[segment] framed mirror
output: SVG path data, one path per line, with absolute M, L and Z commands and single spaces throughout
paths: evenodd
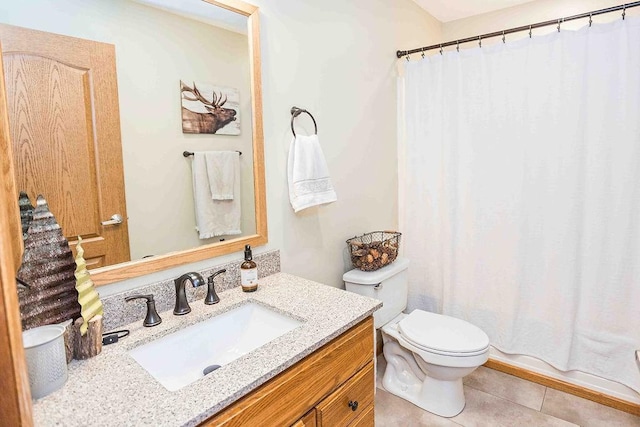
M 0 15 L 2 46 L 17 190 L 25 189 L 34 203 L 36 194 L 61 192 L 59 199 L 81 200 L 72 208 L 65 201 L 49 207 L 59 219 L 77 218 L 70 235 L 81 235 L 84 242 L 112 255 L 101 236 L 123 229 L 126 236 L 113 239 L 128 250 L 128 255 L 110 263 L 101 251 L 88 258 L 93 280 L 99 286 L 242 250 L 245 244 L 256 246 L 267 244 L 258 7 L 235 0 L 59 0 L 27 0 L 5 8 Z M 240 230 L 203 236 L 197 230 L 191 156 L 183 156 L 183 152 L 216 152 L 241 152 L 238 162 L 239 191 L 235 187 L 233 197 L 242 213 Z M 109 61 L 109 48 L 113 51 L 117 84 L 109 85 L 109 76 L 90 64 L 59 52 L 80 52 L 80 43 L 91 42 L 89 60 Z M 59 98 L 60 102 L 52 111 L 60 113 L 40 129 L 51 141 L 44 150 L 36 146 L 39 129 L 26 132 L 29 116 L 38 117 Z M 188 124 L 214 110 L 224 110 L 230 115 L 212 132 L 193 133 Z M 24 165 L 34 165 L 37 158 L 47 158 L 46 166 L 59 161 L 61 172 L 35 179 Z M 25 79 L 26 70 L 40 67 L 50 70 L 49 84 Z M 119 133 L 121 147 L 106 146 L 104 134 L 113 136 L 115 128 Z M 68 134 L 79 139 L 79 149 L 75 147 L 59 140 Z M 78 91 L 66 90 L 53 91 L 76 78 Z M 46 51 L 37 58 L 28 52 L 40 43 Z M 109 199 L 124 198 L 124 207 L 111 207 Z M 75 111 L 64 103 L 74 95 L 80 100 L 75 103 Z M 12 37 L 9 26 L 20 27 Z M 111 121 L 108 128 L 101 123 L 104 117 Z M 115 92 L 115 101 L 104 93 Z M 76 241 L 65 232 L 73 247 Z M 69 182 L 79 187 L 69 191 Z M 35 30 L 43 34 L 20 33 Z M 89 164 L 95 158 L 104 163 Z M 122 165 L 122 172 L 117 171 L 118 160 Z M 107 194 L 106 201 L 97 199 Z

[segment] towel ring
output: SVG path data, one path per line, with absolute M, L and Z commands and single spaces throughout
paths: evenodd
M 313 116 L 309 111 L 293 106 L 290 111 L 292 116 L 291 119 L 291 129 L 294 137 L 296 137 L 296 134 L 294 128 L 294 121 L 296 117 L 303 113 L 305 113 L 309 115 L 314 123 L 315 133 L 317 136 L 317 124 L 314 117 Z

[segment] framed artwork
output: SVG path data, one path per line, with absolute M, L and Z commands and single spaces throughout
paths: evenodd
M 238 89 L 218 86 L 210 84 L 193 82 L 188 84 L 180 80 L 182 123 L 183 133 L 198 134 L 240 135 L 240 120 L 239 113 L 240 106 Z

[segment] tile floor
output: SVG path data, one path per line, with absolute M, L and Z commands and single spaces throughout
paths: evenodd
M 635 416 L 603 405 L 490 369 L 481 367 L 465 378 L 466 408 L 458 415 L 451 418 L 443 418 L 430 413 L 382 389 L 381 379 L 387 362 L 379 355 L 377 367 L 377 391 L 375 403 L 375 427 L 398 426 L 463 427 L 512 427 L 531 426 L 540 427 L 571 426 L 594 427 L 640 427 L 640 417 Z

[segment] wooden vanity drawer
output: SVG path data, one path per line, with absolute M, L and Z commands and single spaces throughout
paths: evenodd
M 334 391 L 340 391 L 369 368 L 371 372 L 369 377 L 370 401 L 359 402 L 364 409 L 373 399 L 374 378 L 373 373 L 373 318 L 369 317 L 307 357 L 201 424 L 201 426 L 230 427 L 258 426 L 263 427 L 278 427 L 296 425 L 297 421 L 312 423 L 309 418 L 299 419 L 312 410 L 318 402 L 325 402 L 335 395 Z M 339 426 L 336 424 L 325 424 L 325 426 Z M 359 409 L 355 413 L 363 412 Z
M 339 388 L 316 406 L 318 424 L 321 426 L 346 426 L 362 414 L 366 412 L 373 403 L 374 399 L 374 386 L 375 382 L 373 360 L 363 368 Z
M 316 412 L 315 407 L 299 420 L 290 427 L 315 427 L 317 426 L 316 419 Z
M 347 427 L 374 427 L 375 423 L 375 418 L 374 407 L 375 406 L 371 405 L 364 409 L 362 414 Z

